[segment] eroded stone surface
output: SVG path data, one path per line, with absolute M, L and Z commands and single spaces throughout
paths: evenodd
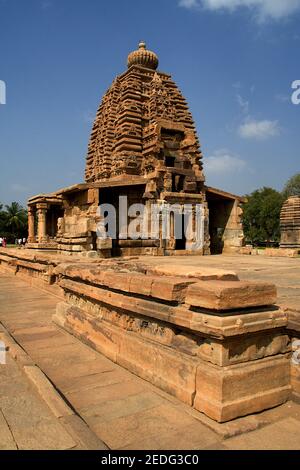
M 280 246 L 283 248 L 294 248 L 300 251 L 300 196 L 292 196 L 287 199 L 283 205 L 280 216 L 281 235 L 281 239 Z
M 75 448 L 78 444 L 59 423 L 46 405 L 31 386 L 16 364 L 13 362 L 8 354 L 6 366 L 0 364 L 0 447 L 3 451 L 4 449 L 37 450 L 65 450 Z
M 213 424 L 208 418 L 204 419 L 206 426 L 201 423 L 202 415 L 163 392 L 138 378 L 84 345 L 68 334 L 50 323 L 51 316 L 55 310 L 56 299 L 46 293 L 33 289 L 20 280 L 1 274 L 0 291 L 1 305 L 0 318 L 15 334 L 22 347 L 32 355 L 32 359 L 44 370 L 61 394 L 68 393 L 81 397 L 83 408 L 75 409 L 89 424 L 91 428 L 102 439 L 107 438 L 106 442 L 111 448 L 138 449 L 185 449 L 272 448 L 297 448 L 298 441 L 293 438 L 300 420 L 299 404 L 291 403 L 248 418 L 241 418 L 225 424 Z M 129 379 L 130 375 L 130 381 L 142 383 L 141 391 L 136 394 L 130 394 L 134 388 L 122 387 L 122 383 Z M 231 436 L 252 430 L 241 439 L 235 437 L 221 441 L 220 436 Z M 105 377 L 110 375 L 116 370 L 116 379 L 114 383 Z M 30 322 L 26 325 L 23 318 L 30 316 Z M 57 339 L 61 337 L 61 347 L 57 348 Z M 103 389 L 99 402 L 99 387 Z M 114 434 L 119 423 L 118 436 Z M 255 430 L 260 425 L 264 426 L 260 431 Z M 227 388 L 230 399 L 230 384 Z M 215 430 L 209 432 L 207 426 Z M 74 345 L 70 350 L 70 341 Z M 295 421 L 290 423 L 289 417 Z M 18 290 L 18 296 L 13 294 Z M 37 300 L 40 307 L 36 307 Z M 72 405 L 75 406 L 75 397 Z M 86 395 L 87 401 L 83 403 Z M 277 426 L 273 428 L 275 421 Z
M 240 282 L 224 281 L 200 281 L 188 287 L 185 299 L 186 303 L 196 307 L 200 307 L 215 310 L 229 310 L 272 305 L 276 302 L 277 298 L 276 288 L 273 284 L 245 281 Z
M 288 313 L 271 304 L 276 300 L 276 288 L 270 283 L 230 280 L 200 280 L 191 276 L 188 268 L 183 276 L 175 276 L 151 274 L 152 265 L 136 260 L 88 262 L 80 260 L 70 263 L 64 261 L 55 265 L 52 270 L 53 281 L 64 294 L 64 301 L 58 304 L 54 318 L 57 323 L 114 361 L 192 406 L 203 406 L 203 410 L 214 419 L 222 421 L 255 411 L 284 402 L 290 395 L 289 361 L 275 362 L 281 385 L 277 386 L 271 379 L 274 369 L 272 360 L 280 357 L 287 359 L 291 354 L 291 339 L 287 329 Z M 225 393 L 226 374 L 231 375 L 239 367 L 241 380 L 247 389 L 247 383 L 256 373 L 262 387 L 260 400 L 256 399 L 254 389 L 248 398 L 239 397 L 240 387 L 236 388 L 236 399 L 229 405 Z M 212 370 L 217 371 L 217 392 L 224 394 L 214 408 L 210 403 L 216 401 L 213 394 L 204 398 L 195 377 L 202 366 L 206 372 Z M 71 346 L 61 344 L 72 360 L 76 361 L 76 353 Z M 61 348 L 57 338 L 56 359 L 57 365 L 62 363 Z M 258 371 L 262 368 L 270 376 L 269 385 L 265 383 Z M 39 356 L 46 359 L 48 350 L 40 350 Z M 195 398 L 198 394 L 203 405 L 196 405 Z M 221 276 L 220 270 L 216 268 L 215 277 Z M 26 268 L 30 274 L 32 268 L 30 263 Z M 35 262 L 43 265 L 37 256 Z M 175 263 L 171 260 L 171 273 Z M 208 275 L 214 276 L 212 269 Z M 208 405 L 204 406 L 206 398 Z
M 241 220 L 243 198 L 205 185 L 201 148 L 191 113 L 185 99 L 170 75 L 160 71 L 153 64 L 158 64 L 158 57 L 141 43 L 138 50 L 129 54 L 127 70 L 116 77 L 102 99 L 96 115 L 88 146 L 85 173 L 85 181 L 49 194 L 41 194 L 31 197 L 28 204 L 29 248 L 34 249 L 56 250 L 77 256 L 80 252 L 105 259 L 111 256 L 142 255 L 164 255 L 173 254 L 177 251 L 196 252 L 202 254 L 237 251 L 243 244 L 243 231 Z M 158 220 L 159 231 L 152 230 L 148 237 L 137 238 L 123 235 L 121 228 L 117 228 L 118 234 L 111 239 L 97 237 L 96 233 L 103 216 L 97 210 L 99 205 L 108 203 L 114 206 L 118 219 L 122 211 L 119 207 L 119 196 L 127 196 L 128 207 L 143 202 L 149 214 L 153 205 L 177 205 L 177 211 L 181 212 L 184 206 L 190 213 L 195 231 L 196 221 L 195 215 L 201 205 L 202 215 L 197 222 L 202 227 L 197 229 L 203 242 L 199 243 L 200 236 L 188 234 L 179 238 L 176 234 L 173 215 L 167 222 L 170 236 L 161 236 L 165 230 L 161 218 L 154 213 L 149 219 L 149 226 Z M 132 219 L 128 214 L 127 223 Z M 35 231 L 35 219 L 38 227 Z

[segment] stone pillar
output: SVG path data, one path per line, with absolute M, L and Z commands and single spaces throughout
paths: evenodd
M 184 209 L 184 217 L 183 232 L 185 233 L 186 239 L 186 250 L 193 251 L 194 248 L 196 248 L 196 238 L 197 234 L 195 233 L 196 225 L 196 219 L 195 206 L 193 203 L 189 208 L 188 204 Z
M 36 240 L 35 235 L 35 226 L 34 228 L 35 222 L 35 210 L 33 207 L 29 206 L 28 209 L 28 242 L 31 243 L 35 243 Z
M 176 245 L 175 230 L 175 215 L 173 210 L 172 209 L 169 213 L 169 217 L 165 217 L 163 220 L 164 223 L 169 223 L 169 233 L 165 235 L 167 235 L 169 236 L 167 240 L 166 241 L 166 248 L 169 250 L 175 250 Z
M 204 207 L 204 240 L 203 255 L 210 255 L 211 253 L 211 240 L 209 230 L 209 210 L 207 201 L 206 201 L 203 203 Z
M 48 240 L 46 230 L 46 220 L 47 204 L 45 203 L 39 203 L 41 204 L 37 204 L 38 224 L 37 236 L 39 244 L 40 243 L 49 241 Z

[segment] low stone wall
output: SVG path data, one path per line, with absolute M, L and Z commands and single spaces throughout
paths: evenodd
M 290 341 L 285 329 L 288 315 L 272 305 L 276 299 L 276 290 L 273 285 L 261 283 L 217 280 L 204 281 L 190 277 L 152 275 L 147 269 L 143 272 L 134 271 L 101 267 L 81 267 L 74 265 L 60 265 L 55 270 L 65 294 L 64 302 L 59 303 L 54 321 L 111 359 L 214 419 L 221 422 L 281 404 L 289 398 L 291 390 L 290 381 Z
M 261 249 L 255 248 L 251 246 L 246 246 L 239 249 L 239 254 L 248 255 L 258 255 L 272 257 L 288 257 L 293 258 L 298 257 L 300 253 L 300 249 L 290 248 L 269 248 Z
M 293 386 L 295 397 L 300 393 L 300 368 L 291 364 L 292 340 L 299 336 L 300 328 L 294 326 L 300 316 L 295 312 L 283 311 L 276 306 L 276 288 L 273 284 L 240 281 L 234 272 L 209 268 L 193 268 L 189 266 L 148 266 L 134 259 L 108 260 L 87 260 L 50 255 L 29 252 L 25 250 L 10 250 L 0 249 L 0 263 L 1 267 L 60 297 L 54 319 L 58 324 L 115 362 L 171 394 L 215 420 L 222 422 L 279 405 L 290 398 Z
M 54 254 L 48 254 L 22 248 L 18 249 L 8 249 L 0 248 L 0 266 L 1 270 L 11 273 L 25 280 L 30 283 L 30 285 L 40 288 L 60 297 L 63 297 L 63 291 L 58 284 L 57 277 L 54 272 L 54 268 L 63 261 L 63 257 L 59 257 Z
M 278 257 L 297 257 L 300 253 L 300 249 L 290 248 L 266 248 L 264 251 L 265 256 Z

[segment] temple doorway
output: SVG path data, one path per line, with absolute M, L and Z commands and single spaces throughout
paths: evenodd
M 129 225 L 132 220 L 128 213 L 128 209 L 134 204 L 143 204 L 143 195 L 145 191 L 145 185 L 137 184 L 118 186 L 110 187 L 104 187 L 99 190 L 99 201 L 100 205 L 105 204 L 110 204 L 115 208 L 116 221 L 115 219 L 116 227 L 116 237 L 112 241 L 112 256 L 120 256 L 123 250 L 130 248 L 139 248 L 143 245 L 141 239 L 133 240 L 128 236 L 124 238 L 124 235 L 128 230 Z M 127 197 L 127 203 L 124 203 L 124 208 L 120 202 L 120 197 Z M 126 225 L 122 227 L 122 223 Z
M 175 219 L 175 224 L 179 224 L 178 231 L 178 235 L 179 233 L 180 237 L 175 239 L 175 250 L 185 250 L 186 248 L 186 244 L 185 225 L 185 219 L 184 214 L 180 214 L 182 215 L 177 215 L 177 217 Z
M 228 225 L 229 221 L 234 205 L 234 199 L 218 193 L 211 191 L 207 191 L 206 196 L 208 204 L 209 214 L 209 224 L 210 246 L 210 250 L 211 254 L 222 254 L 224 247 L 224 241 L 225 231 Z
M 64 211 L 61 206 L 62 205 L 57 205 L 51 204 L 47 212 L 46 219 L 46 232 L 50 239 L 52 239 L 56 237 L 58 220 L 59 218 L 64 216 Z

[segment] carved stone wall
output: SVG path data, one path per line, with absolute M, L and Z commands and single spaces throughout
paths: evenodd
M 292 196 L 286 200 L 282 207 L 280 219 L 281 233 L 281 241 L 280 246 L 283 248 L 300 248 L 300 196 Z
M 137 175 L 154 178 L 152 185 L 154 190 L 164 190 L 193 193 L 202 191 L 204 178 L 202 167 L 200 147 L 193 120 L 186 101 L 170 75 L 157 71 L 141 60 L 136 64 L 131 65 L 125 73 L 117 77 L 110 88 L 104 96 L 97 113 L 89 144 L 86 165 L 85 177 L 87 182 L 97 182 L 129 175 Z M 164 174 L 158 173 L 157 169 L 165 170 Z
M 173 254 L 180 250 L 195 251 L 195 245 L 199 254 L 209 254 L 212 244 L 210 240 L 209 218 L 212 213 L 208 206 L 200 146 L 192 116 L 187 103 L 171 76 L 157 70 L 158 58 L 155 53 L 146 49 L 145 43 L 141 42 L 138 50 L 128 54 L 128 71 L 116 77 L 108 91 L 104 95 L 95 119 L 88 147 L 84 184 L 74 185 L 49 195 L 43 195 L 43 198 L 59 198 L 65 213 L 58 216 L 63 218 L 56 238 L 57 227 L 53 228 L 45 226 L 45 216 L 43 207 L 37 211 L 39 222 L 38 237 L 33 236 L 33 214 L 29 211 L 30 240 L 36 241 L 34 248 L 40 248 L 50 238 L 55 238 L 58 250 L 70 253 L 75 252 L 98 251 L 100 257 L 108 248 L 95 239 L 97 221 L 97 206 L 105 202 L 112 203 L 120 188 L 129 201 L 135 199 L 135 185 L 143 186 L 143 193 L 139 195 L 137 202 L 145 204 L 162 203 L 178 204 L 182 207 L 193 203 L 193 211 L 201 205 L 205 215 L 201 221 L 203 229 L 203 243 L 195 244 L 195 240 L 183 236 L 179 243 L 177 236 L 167 240 L 162 237 L 151 240 L 120 240 L 119 233 L 112 242 L 112 252 L 117 255 L 147 254 L 152 255 Z M 235 209 L 241 199 L 231 194 L 230 199 L 235 202 L 233 213 L 229 216 L 230 224 L 222 225 L 222 231 L 226 229 L 225 242 L 227 251 L 238 250 L 242 242 L 242 232 L 239 215 Z M 108 201 L 102 199 L 105 188 L 113 190 L 112 198 Z M 35 205 L 39 197 L 34 197 L 28 202 Z M 117 206 L 113 203 L 118 217 Z

